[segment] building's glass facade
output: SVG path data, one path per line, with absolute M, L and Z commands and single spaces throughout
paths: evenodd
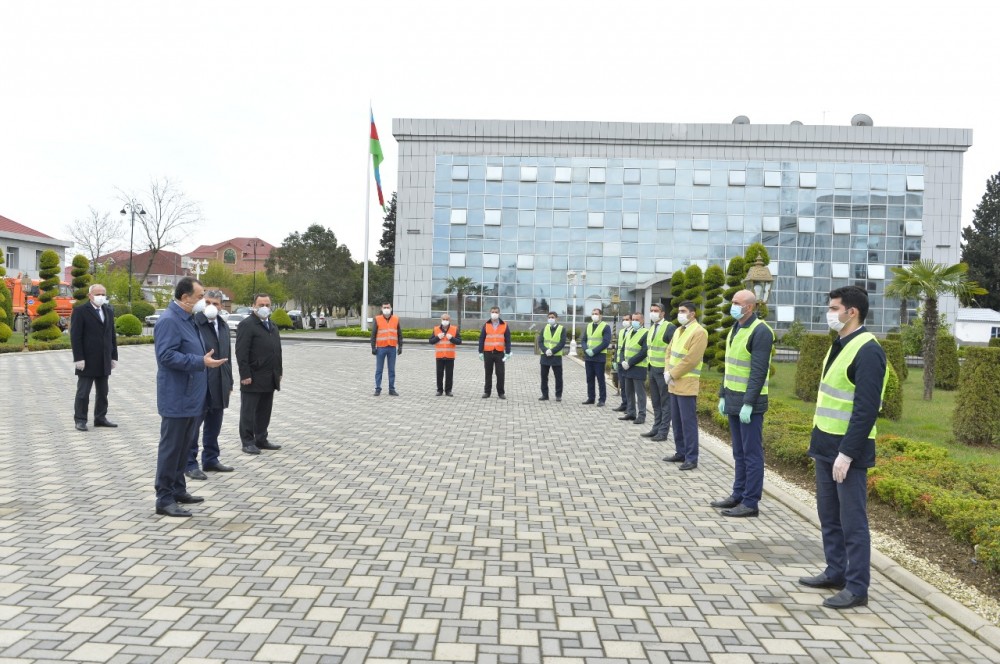
M 858 284 L 868 289 L 872 307 L 866 324 L 878 333 L 898 325 L 898 302 L 882 297 L 893 267 L 919 259 L 923 229 L 923 165 L 915 164 L 513 157 L 437 155 L 435 164 L 432 275 L 432 317 L 454 307 L 454 296 L 444 295 L 448 278 L 466 276 L 484 286 L 484 297 L 467 299 L 468 315 L 496 304 L 507 319 L 541 323 L 549 310 L 565 315 L 571 310 L 573 290 L 566 273 L 586 271 L 585 283 L 577 276 L 577 314 L 583 314 L 619 295 L 627 310 L 642 306 L 644 289 L 651 286 L 655 301 L 668 294 L 671 273 L 692 264 L 723 266 L 755 241 L 767 246 L 775 279 L 769 306 L 781 328 L 797 319 L 816 331 L 824 328 L 828 291 L 841 285 Z

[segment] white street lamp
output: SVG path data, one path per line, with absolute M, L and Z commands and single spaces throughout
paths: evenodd
M 568 283 L 572 284 L 573 290 L 572 295 L 573 299 L 572 310 L 572 327 L 570 349 L 570 354 L 575 357 L 577 353 L 576 328 L 577 298 L 577 283 L 585 284 L 586 276 L 586 270 L 579 273 L 571 269 L 567 274 Z

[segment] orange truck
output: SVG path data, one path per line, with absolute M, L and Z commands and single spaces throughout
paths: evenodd
M 38 316 L 37 309 L 40 303 L 39 294 L 40 296 L 39 280 L 34 278 L 31 282 L 31 288 L 25 293 L 20 277 L 5 277 L 5 282 L 11 294 L 12 312 L 15 323 L 20 323 L 19 319 L 25 312 L 25 306 L 30 320 Z M 60 318 L 59 327 L 64 330 L 68 327 L 75 300 L 72 293 L 72 287 L 66 283 L 59 283 L 58 288 L 58 293 L 55 299 L 56 311 Z

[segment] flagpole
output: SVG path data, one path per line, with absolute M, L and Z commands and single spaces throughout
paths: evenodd
M 361 328 L 364 332 L 368 330 L 367 312 L 369 292 L 369 262 L 368 258 L 369 248 L 369 227 L 370 205 L 370 182 L 373 175 L 368 173 L 368 168 L 370 163 L 371 151 L 371 140 L 369 136 L 366 146 L 366 164 L 365 168 L 366 180 L 365 213 L 364 238 L 363 273 L 363 299 L 361 307 Z

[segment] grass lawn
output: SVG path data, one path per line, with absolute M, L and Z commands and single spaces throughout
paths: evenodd
M 877 421 L 879 434 L 891 434 L 917 441 L 932 443 L 946 448 L 957 461 L 992 464 L 1000 468 L 1000 449 L 967 446 L 955 442 L 952 430 L 952 419 L 959 391 L 934 390 L 932 402 L 923 401 L 923 369 L 910 367 L 907 380 L 903 383 L 904 391 L 903 418 L 897 422 L 881 418 Z M 775 362 L 776 372 L 770 383 L 770 394 L 778 397 L 810 416 L 814 413 L 815 403 L 800 401 L 794 394 L 796 363 Z

